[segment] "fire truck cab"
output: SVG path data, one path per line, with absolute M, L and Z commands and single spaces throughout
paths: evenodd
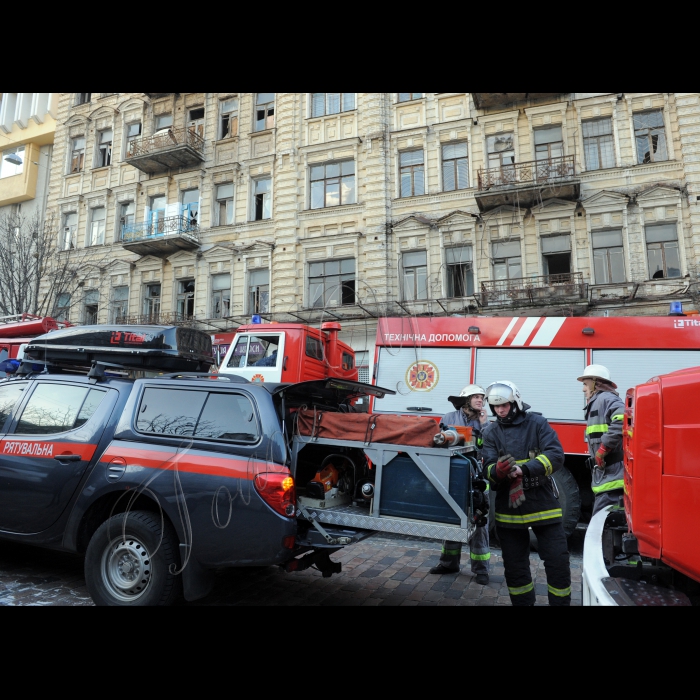
M 49 317 L 40 317 L 32 314 L 25 313 L 20 315 L 16 315 L 0 318 L 0 363 L 10 359 L 21 359 L 23 354 L 23 347 L 36 336 L 59 328 L 62 324 Z M 7 376 L 4 371 L 0 371 L 0 378 Z

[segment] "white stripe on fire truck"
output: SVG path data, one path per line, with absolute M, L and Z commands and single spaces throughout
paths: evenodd
M 551 317 L 546 319 L 529 345 L 532 346 L 549 346 L 556 335 L 562 326 L 565 320 L 563 317 Z
M 519 318 L 512 318 L 510 323 L 504 332 L 497 344 L 498 345 L 502 345 L 509 334 L 514 325 L 521 319 Z
M 511 343 L 511 346 L 523 346 L 532 331 L 539 321 L 541 317 L 527 317 L 524 323 Z

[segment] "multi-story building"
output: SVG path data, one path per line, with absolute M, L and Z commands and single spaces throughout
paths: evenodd
M 344 338 L 359 352 L 371 350 L 378 316 L 419 314 L 564 315 L 666 314 L 672 299 L 697 307 L 700 249 L 700 99 L 697 93 L 139 93 L 117 94 L 72 93 L 60 95 L 49 205 L 60 217 L 60 255 L 87 254 L 94 262 L 73 299 L 60 302 L 74 322 L 162 321 L 193 322 L 213 332 L 247 322 L 255 312 L 269 320 L 342 321 Z

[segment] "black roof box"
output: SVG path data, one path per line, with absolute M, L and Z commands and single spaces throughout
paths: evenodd
M 194 329 L 174 326 L 142 325 L 93 325 L 89 326 L 77 326 L 51 332 L 33 339 L 25 348 L 25 358 L 37 362 L 50 362 L 57 365 L 89 367 L 95 362 L 108 362 L 131 368 L 170 371 L 206 371 L 214 362 L 210 335 Z

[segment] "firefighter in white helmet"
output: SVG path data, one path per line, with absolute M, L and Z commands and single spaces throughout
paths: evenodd
M 486 398 L 497 420 L 485 431 L 482 454 L 489 481 L 496 492 L 494 519 L 502 550 L 505 576 L 512 604 L 516 606 L 534 605 L 536 598 L 530 568 L 530 527 L 537 538 L 540 557 L 543 561 L 548 585 L 548 596 L 550 605 L 570 606 L 571 594 L 571 581 L 568 546 L 562 523 L 562 511 L 550 478 L 564 463 L 564 452 L 556 433 L 540 413 L 527 412 L 530 406 L 524 403 L 517 387 L 511 381 L 498 381 L 486 388 Z
M 487 414 L 484 408 L 484 390 L 480 386 L 472 384 L 464 387 L 458 396 L 449 396 L 448 400 L 452 403 L 456 410 L 443 416 L 441 423 L 448 426 L 459 426 L 472 427 L 478 452 L 482 446 L 482 432 L 489 425 Z M 476 582 L 481 585 L 486 585 L 489 581 L 489 567 L 490 555 L 488 523 L 481 527 L 477 527 L 470 541 L 470 556 L 471 572 L 476 575 Z M 459 571 L 462 543 L 453 541 L 443 541 L 440 563 L 429 571 L 433 574 L 441 574 L 455 573 Z
M 577 378 L 583 385 L 583 390 L 587 403 L 584 410 L 587 423 L 585 435 L 591 457 L 592 479 L 592 488 L 595 498 L 593 511 L 594 515 L 605 506 L 617 504 L 623 493 L 624 481 L 623 477 L 624 471 L 622 443 L 622 433 L 624 413 L 624 402 L 616 391 L 617 385 L 612 382 L 609 370 L 601 365 L 594 364 L 586 367 L 582 375 Z

